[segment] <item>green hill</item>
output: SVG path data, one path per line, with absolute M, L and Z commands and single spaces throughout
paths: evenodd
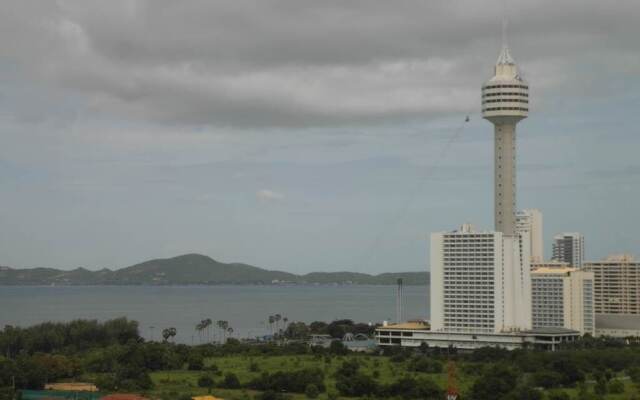
M 201 284 L 211 285 L 220 284 L 374 284 L 380 285 L 395 284 L 398 278 L 402 278 L 406 285 L 423 285 L 429 282 L 429 272 L 388 273 L 377 275 L 348 272 L 318 272 L 300 275 L 274 270 L 268 270 L 241 263 L 221 263 L 207 256 L 196 254 L 187 254 L 171 258 L 151 260 L 128 267 L 116 270 L 103 269 L 98 271 L 92 271 L 82 268 L 67 271 L 49 268 L 14 269 L 7 267 L 0 267 L 0 285 L 178 285 Z

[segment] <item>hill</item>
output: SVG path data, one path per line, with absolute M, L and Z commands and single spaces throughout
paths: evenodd
M 207 256 L 196 254 L 187 254 L 171 258 L 151 260 L 128 267 L 116 270 L 103 269 L 98 271 L 92 271 L 82 268 L 67 271 L 50 268 L 17 269 L 6 267 L 0 267 L 0 285 L 179 285 L 202 284 L 208 285 L 225 284 L 373 284 L 381 285 L 394 284 L 401 277 L 406 285 L 428 285 L 429 277 L 428 272 L 385 273 L 377 275 L 349 272 L 316 272 L 303 275 L 298 275 L 281 271 L 264 269 L 246 264 L 238 263 L 221 263 Z

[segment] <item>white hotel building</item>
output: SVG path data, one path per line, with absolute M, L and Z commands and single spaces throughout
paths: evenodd
M 506 236 L 499 232 L 476 232 L 471 225 L 463 225 L 460 230 L 446 233 L 435 233 L 431 235 L 431 331 L 493 333 L 519 332 L 532 328 L 531 313 L 531 291 L 528 236 L 518 237 Z

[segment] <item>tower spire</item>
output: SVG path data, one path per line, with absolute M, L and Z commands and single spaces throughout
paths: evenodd
M 501 37 L 502 41 L 502 46 L 500 54 L 496 63 L 498 65 L 511 64 L 515 64 L 515 60 L 513 58 L 510 54 L 507 38 L 507 30 L 508 22 L 506 6 L 506 0 L 505 0 L 503 4 L 502 27 Z
M 502 26 L 502 47 L 503 49 L 508 47 L 507 38 L 507 25 L 508 23 L 506 13 L 506 6 L 504 11 L 503 9 Z

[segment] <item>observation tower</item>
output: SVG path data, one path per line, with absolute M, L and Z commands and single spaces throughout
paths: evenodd
M 484 83 L 482 87 L 482 116 L 494 125 L 494 197 L 494 216 L 495 230 L 509 236 L 514 236 L 516 231 L 516 124 L 528 116 L 528 84 L 522 77 L 504 39 L 503 46 L 495 66 L 494 76 Z

